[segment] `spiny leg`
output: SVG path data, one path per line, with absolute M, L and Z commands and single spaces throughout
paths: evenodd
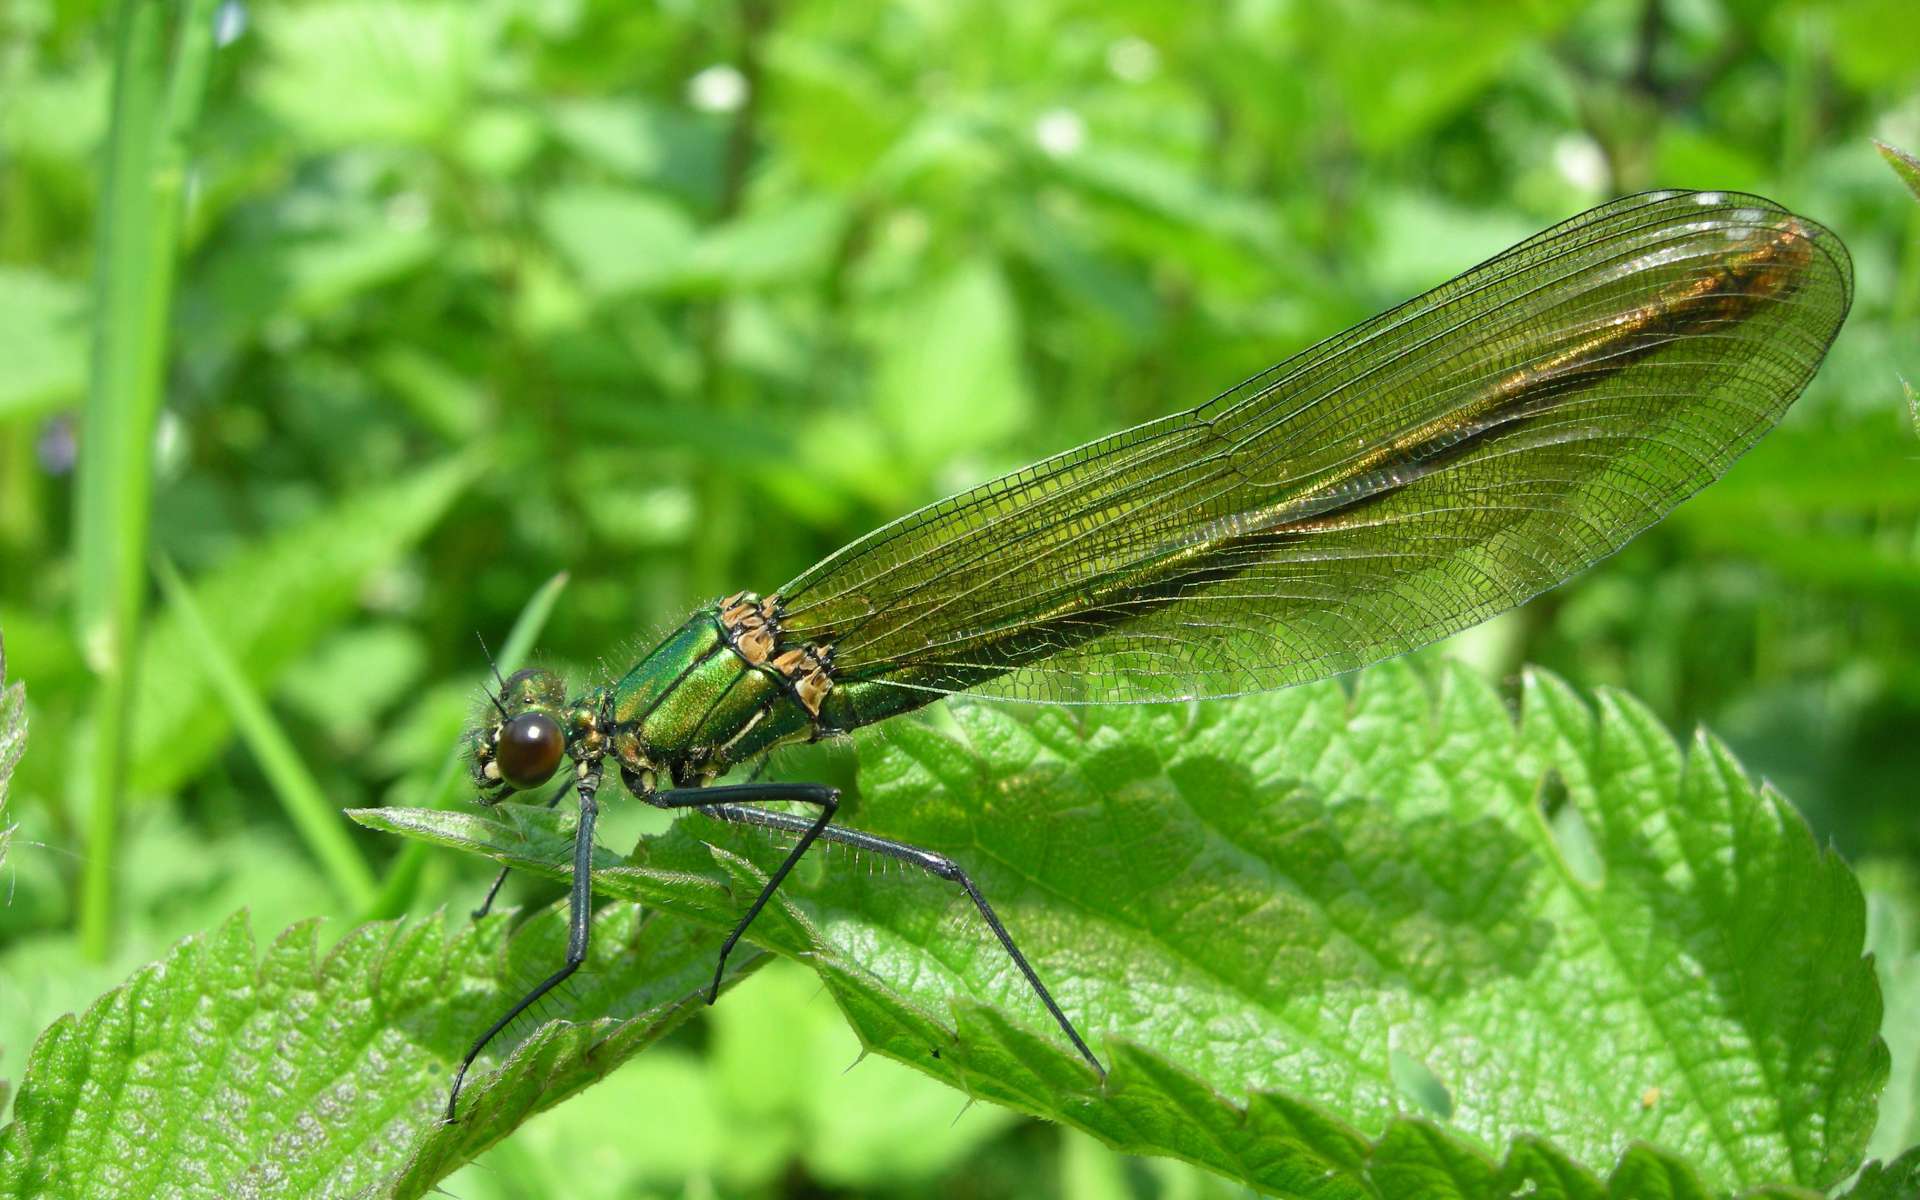
M 650 794 L 635 786 L 639 781 L 628 778 L 628 787 L 650 804 L 663 809 L 688 808 L 713 811 L 739 803 L 797 802 L 818 805 L 820 815 L 810 822 L 800 818 L 788 816 L 791 826 L 773 826 L 798 831 L 802 836 L 767 881 L 754 901 L 723 942 L 708 997 L 709 1005 L 716 1001 L 728 956 L 809 847 L 826 831 L 838 807 L 839 790 L 823 785 L 800 783 L 751 783 L 695 788 L 668 789 Z
M 511 871 L 511 867 L 502 867 L 496 875 L 482 902 L 471 914 L 472 919 L 477 921 L 486 916 L 494 903 L 498 894 Z M 573 783 L 572 779 L 566 779 L 553 793 L 545 803 L 545 807 L 552 809 L 572 790 Z
M 888 856 L 960 886 L 1033 991 L 1074 1047 L 1104 1081 L 1106 1070 L 1067 1017 L 984 896 L 963 869 L 947 856 L 905 843 L 856 830 L 825 824 L 830 812 L 811 822 L 793 815 L 745 807 L 733 801 L 774 799 L 768 796 L 746 797 L 730 787 L 683 790 L 689 799 L 672 807 L 696 807 L 719 820 L 802 834 L 804 840 L 796 846 L 729 940 L 729 946 L 738 938 L 806 847 L 815 839 Z M 756 792 L 781 785 L 754 785 Z
M 492 1039 L 532 1005 L 576 971 L 586 958 L 591 927 L 593 829 L 597 815 L 596 793 L 601 779 L 601 767 L 595 762 L 577 781 L 579 820 L 575 836 L 573 869 L 569 898 L 569 932 L 565 964 L 526 994 L 476 1040 L 463 1058 L 452 1083 L 444 1119 L 453 1123 L 458 1096 L 466 1074 L 475 1060 Z

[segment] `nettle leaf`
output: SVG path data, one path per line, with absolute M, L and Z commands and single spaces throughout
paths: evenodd
M 415 1197 L 522 1121 L 598 1080 L 701 1006 L 719 941 L 696 926 L 643 915 L 631 904 L 607 904 L 596 917 L 593 954 L 546 1014 L 568 1018 L 502 1036 L 503 1067 L 469 1083 L 456 1125 L 440 1122 L 452 1068 L 473 1038 L 562 957 L 565 943 L 565 911 L 545 909 L 508 936 L 509 921 L 496 916 L 448 936 L 438 921 L 361 925 L 322 955 L 317 922 L 295 925 L 258 956 L 243 912 L 212 932 L 188 938 L 79 1016 L 62 1016 L 36 1042 L 14 1106 L 14 1121 L 0 1132 L 0 1196 Z M 742 971 L 766 959 L 750 952 Z
M 1911 1200 L 1920 1193 L 1920 1146 L 1915 1146 L 1890 1164 L 1871 1163 L 1861 1173 L 1854 1186 L 1845 1193 L 1845 1200 Z
M 1869 861 L 1862 864 L 1858 872 L 1866 891 L 1868 918 L 1868 948 L 1872 952 L 1886 1009 L 1883 1027 L 1891 1062 L 1890 1077 L 1879 1106 L 1877 1123 L 1867 1153 L 1887 1160 L 1912 1147 L 1920 1147 L 1920 876 L 1898 860 Z
M 1920 200 L 1920 159 L 1906 151 L 1875 139 L 1875 145 L 1879 152 L 1900 179 L 1914 195 L 1915 199 Z
M 1517 721 L 1490 686 L 1455 668 L 1431 684 L 1400 663 L 1365 672 L 1351 695 L 1333 682 L 1208 706 L 1057 709 L 954 703 L 955 732 L 906 720 L 859 735 L 859 825 L 948 853 L 965 865 L 1111 1070 L 1104 1084 L 1077 1058 L 952 886 L 837 853 L 795 879 L 749 937 L 813 965 L 864 1043 L 978 1097 L 1068 1123 L 1126 1152 L 1178 1156 L 1280 1197 L 1809 1195 L 1834 1187 L 1858 1167 L 1888 1066 L 1859 886 L 1778 794 L 1749 781 L 1720 742 L 1702 734 L 1685 752 L 1637 702 L 1604 692 L 1593 709 L 1553 676 L 1529 673 Z M 624 862 L 604 854 L 595 887 L 725 928 L 785 849 L 769 836 L 691 815 Z M 570 817 L 514 804 L 486 814 L 371 809 L 357 819 L 557 877 L 564 873 Z

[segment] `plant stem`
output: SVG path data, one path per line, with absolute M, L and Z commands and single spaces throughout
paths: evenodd
M 93 694 L 88 846 L 78 909 L 82 951 L 97 961 L 108 954 L 115 908 L 113 884 L 128 757 L 133 676 L 144 600 L 154 434 L 161 405 L 189 136 L 197 119 L 211 52 L 214 0 L 122 0 L 116 19 L 114 98 L 99 222 L 98 261 L 93 287 L 93 348 L 77 485 L 75 610 L 78 638 L 98 683 Z

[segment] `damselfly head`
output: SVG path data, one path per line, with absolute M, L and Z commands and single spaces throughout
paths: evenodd
M 550 671 L 525 668 L 501 682 L 501 693 L 493 702 L 493 719 L 470 736 L 472 774 L 482 803 L 495 804 L 515 791 L 537 788 L 551 778 L 564 759 L 568 740 L 563 721 L 566 694 L 561 680 Z

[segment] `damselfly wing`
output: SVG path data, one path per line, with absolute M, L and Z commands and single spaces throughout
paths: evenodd
M 1437 288 L 1273 367 L 1200 407 L 1093 442 L 909 515 L 851 544 L 781 589 L 784 635 L 834 649 L 835 680 L 1056 703 L 1189 700 L 1267 690 L 1343 672 L 1416 648 L 1516 605 L 1602 559 L 1720 474 L 1779 419 L 1819 365 L 1850 304 L 1850 261 L 1832 233 L 1755 196 L 1662 192 L 1624 198 L 1548 230 Z

